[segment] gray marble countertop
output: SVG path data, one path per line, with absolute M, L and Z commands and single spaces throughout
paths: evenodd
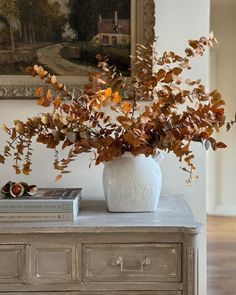
M 81 207 L 78 218 L 73 222 L 0 222 L 0 233 L 47 233 L 51 232 L 64 233 L 62 232 L 71 233 L 87 233 L 96 231 L 97 232 L 134 232 L 138 231 L 161 232 L 198 232 L 201 227 L 201 224 L 195 221 L 193 214 L 185 200 L 181 197 L 162 196 L 160 200 L 157 211 L 148 213 L 111 213 L 107 211 L 105 200 L 94 200 L 90 199 L 82 201 Z

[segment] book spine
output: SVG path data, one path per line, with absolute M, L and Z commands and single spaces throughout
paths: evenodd
M 14 212 L 21 213 L 32 213 L 36 212 L 41 213 L 72 213 L 73 211 L 74 203 L 79 201 L 77 199 L 74 201 L 55 200 L 51 201 L 23 201 L 25 200 L 13 201 L 1 200 L 0 205 L 0 213 L 16 213 Z
M 64 221 L 73 221 L 74 219 L 74 214 L 72 213 L 26 213 L 22 214 L 18 213 L 1 213 L 0 216 L 0 222 L 16 222 L 23 221 L 27 222 L 27 221 L 31 222 L 36 221 L 45 222 Z

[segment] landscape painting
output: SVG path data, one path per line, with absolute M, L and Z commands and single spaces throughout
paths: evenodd
M 25 75 L 25 68 L 30 65 L 37 64 L 43 65 L 49 71 L 54 74 L 62 76 L 86 76 L 88 72 L 96 69 L 96 54 L 99 53 L 103 56 L 109 56 L 109 63 L 117 65 L 118 69 L 125 75 L 130 75 L 130 44 L 131 28 L 130 17 L 131 9 L 130 0 L 0 0 L 0 75 Z

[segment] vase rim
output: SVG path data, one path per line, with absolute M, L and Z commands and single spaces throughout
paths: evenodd
M 127 151 L 123 153 L 121 157 L 127 158 L 131 158 L 139 156 L 144 156 L 146 155 L 142 154 L 135 155 L 128 151 Z
M 163 157 L 163 153 L 161 152 L 160 152 L 153 156 L 154 155 L 150 155 L 147 157 L 144 155 L 146 154 L 141 154 L 135 155 L 133 154 L 129 151 L 125 151 L 121 156 L 117 157 L 116 157 L 112 160 L 118 160 L 124 158 L 130 158 L 130 159 L 139 157 L 143 157 L 150 158 L 154 159 L 157 163 L 160 163 L 162 161 Z M 102 164 L 106 165 L 110 163 L 111 162 L 105 162 Z

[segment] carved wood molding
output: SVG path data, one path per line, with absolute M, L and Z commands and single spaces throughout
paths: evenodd
M 186 280 L 186 295 L 199 295 L 198 282 L 199 276 L 198 278 L 199 270 L 198 264 L 199 260 L 199 252 L 197 247 L 193 247 L 191 246 L 186 248 L 186 260 L 187 264 L 186 265 L 186 275 L 187 273 Z
M 194 261 L 194 248 L 190 247 L 189 247 L 186 249 L 187 253 L 187 294 L 190 295 L 194 295 Z
M 0 76 L 0 98 L 1 100 L 5 99 L 24 100 L 35 98 L 34 96 L 35 90 L 39 87 L 47 88 L 50 86 L 44 84 L 40 79 L 27 76 L 12 76 Z M 59 76 L 58 81 L 65 83 L 69 92 L 76 95 L 79 92 L 87 78 L 85 77 L 78 79 L 78 77 L 72 77 L 66 76 L 68 77 Z
M 155 34 L 154 30 L 155 24 L 155 0 L 131 0 L 131 54 L 135 56 L 135 49 L 136 43 L 141 43 L 145 45 L 153 43 Z M 34 98 L 34 93 L 36 88 L 43 85 L 41 81 L 34 78 L 28 76 L 0 75 L 0 99 L 30 99 Z M 59 76 L 58 80 L 66 84 L 68 91 L 75 94 L 80 91 L 81 87 L 87 79 L 87 77 L 78 76 L 74 77 L 66 76 Z
M 145 45 L 153 43 L 153 42 L 155 35 L 155 4 L 153 0 L 142 0 L 142 5 L 141 9 L 142 13 L 142 23 L 140 27 L 141 27 L 141 43 Z

